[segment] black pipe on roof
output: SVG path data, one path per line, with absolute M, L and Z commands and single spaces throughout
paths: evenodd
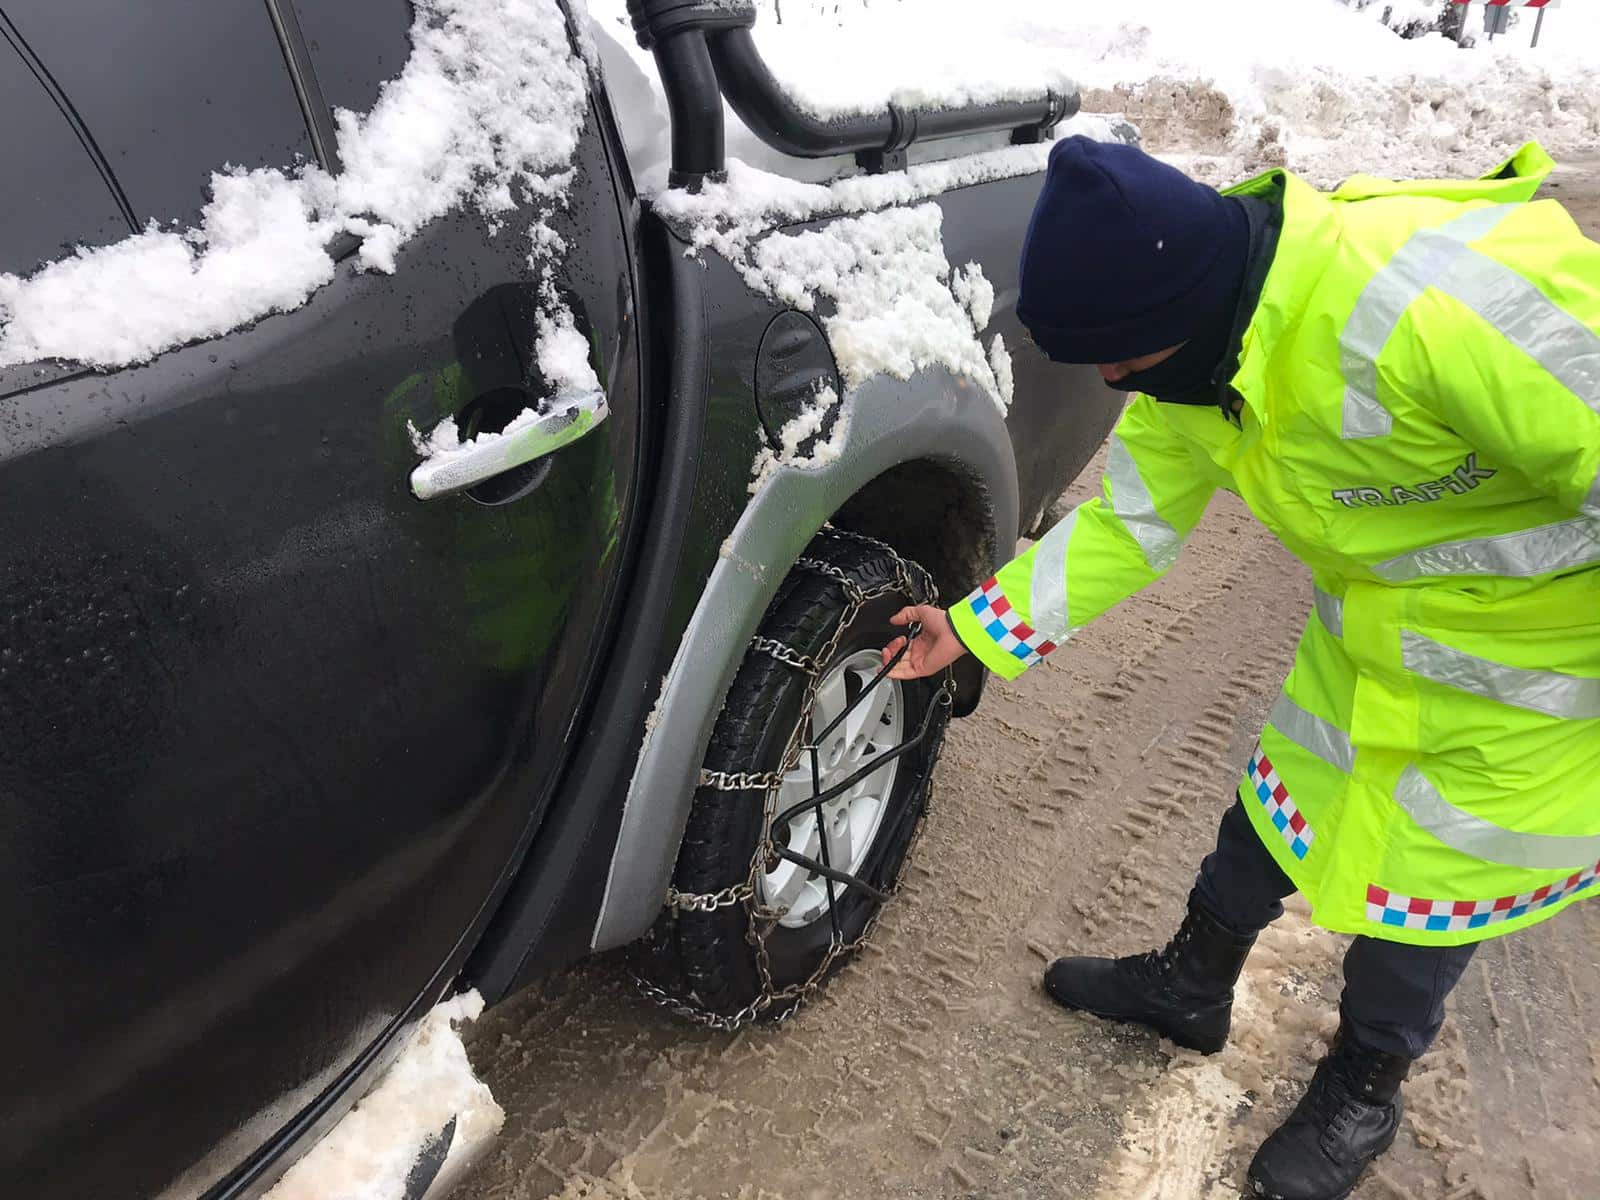
M 670 185 L 696 191 L 704 180 L 724 174 L 723 97 L 758 138 L 783 153 L 811 159 L 853 152 L 862 168 L 875 172 L 903 168 L 906 149 L 913 143 L 987 132 L 1009 132 L 1015 143 L 1045 141 L 1057 124 L 1078 111 L 1079 95 L 1047 92 L 1029 100 L 947 108 L 906 108 L 892 103 L 883 112 L 821 118 L 807 112 L 789 96 L 764 62 L 751 33 L 757 14 L 752 0 L 627 0 L 639 45 L 654 52 L 671 113 L 673 152 Z

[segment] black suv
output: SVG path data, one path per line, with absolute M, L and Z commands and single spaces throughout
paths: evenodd
M 1028 343 L 1014 315 L 1020 239 L 1039 184 L 1037 169 L 933 194 L 949 264 L 978 264 L 996 299 L 978 309 L 973 338 L 1011 348 L 1010 410 L 945 365 L 851 379 L 830 341 L 832 302 L 788 305 L 636 193 L 601 66 L 590 55 L 588 103 L 565 204 L 542 212 L 567 250 L 552 284 L 585 339 L 602 392 L 578 427 L 552 418 L 533 338 L 548 295 L 530 269 L 526 242 L 468 208 L 429 222 L 399 248 L 394 275 L 355 270 L 356 236 L 329 246 L 338 269 L 300 306 L 116 370 L 56 360 L 0 366 L 0 897 L 4 903 L 2 1190 L 32 1200 L 257 1195 L 352 1104 L 441 995 L 476 987 L 489 1002 L 575 958 L 635 941 L 660 997 L 715 1022 L 779 1016 L 823 980 L 891 892 L 918 824 L 944 721 L 977 703 L 978 675 L 907 685 L 877 681 L 878 654 L 903 603 L 964 594 L 1007 557 L 1103 441 L 1118 405 L 1092 372 L 1053 367 Z M 438 19 L 437 5 L 394 0 L 0 1 L 0 158 L 5 174 L 0 270 L 24 278 L 75 246 L 109 245 L 157 222 L 194 222 L 221 165 L 340 168 L 333 107 L 365 111 L 406 64 L 412 23 Z M 854 155 L 863 173 L 895 172 L 942 137 L 991 133 L 995 144 L 1046 142 L 1076 97 L 821 121 L 790 103 L 756 52 L 753 5 L 726 0 L 633 0 L 635 33 L 654 52 L 673 117 L 672 188 L 684 196 L 722 177 L 724 98 L 752 130 L 787 155 Z M 501 466 L 423 485 L 411 431 L 454 416 L 464 436 L 498 431 L 530 408 L 551 438 Z M 842 210 L 775 233 L 822 232 L 863 215 Z M 530 0 L 567 20 L 576 52 L 588 42 L 564 0 Z

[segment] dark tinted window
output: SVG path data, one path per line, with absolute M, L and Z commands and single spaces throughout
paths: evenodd
M 328 105 L 364 112 L 372 108 L 382 82 L 399 75 L 410 50 L 408 33 L 413 17 L 410 0 L 294 0 L 295 8 L 315 66 L 317 77 Z
M 74 243 L 102 244 L 127 236 L 130 230 L 108 188 L 60 110 L 7 41 L 0 41 L 0 190 L 0 271 L 26 274 L 45 261 L 63 256 Z
M 68 96 L 109 161 L 139 220 L 193 222 L 206 199 L 210 174 L 227 162 L 243 166 L 288 166 L 313 157 L 306 128 L 264 0 L 3 0 L 4 9 Z

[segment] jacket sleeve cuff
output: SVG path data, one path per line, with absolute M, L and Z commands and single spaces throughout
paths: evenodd
M 1018 678 L 1028 666 L 1019 658 L 1003 649 L 979 622 L 973 610 L 972 597 L 970 596 L 947 610 L 953 631 L 965 647 L 981 661 L 988 670 L 1008 680 Z

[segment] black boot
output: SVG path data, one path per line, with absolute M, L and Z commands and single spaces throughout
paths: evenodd
M 1368 1164 L 1389 1148 L 1397 1133 L 1404 1109 L 1398 1091 L 1409 1069 L 1411 1060 L 1364 1048 L 1342 1027 L 1328 1055 L 1323 1058 L 1303 1098 L 1286 1122 L 1263 1143 L 1250 1166 L 1249 1178 L 1256 1195 L 1276 1200 L 1342 1200 L 1350 1195 Z
M 1187 916 L 1176 935 L 1162 951 L 1116 959 L 1083 957 L 1058 959 L 1047 969 L 1043 986 L 1061 1005 L 1104 1018 L 1145 1024 L 1182 1046 L 1209 1054 L 1223 1049 L 1229 1033 L 1233 988 L 1257 935 L 1234 932 L 1191 899 Z

